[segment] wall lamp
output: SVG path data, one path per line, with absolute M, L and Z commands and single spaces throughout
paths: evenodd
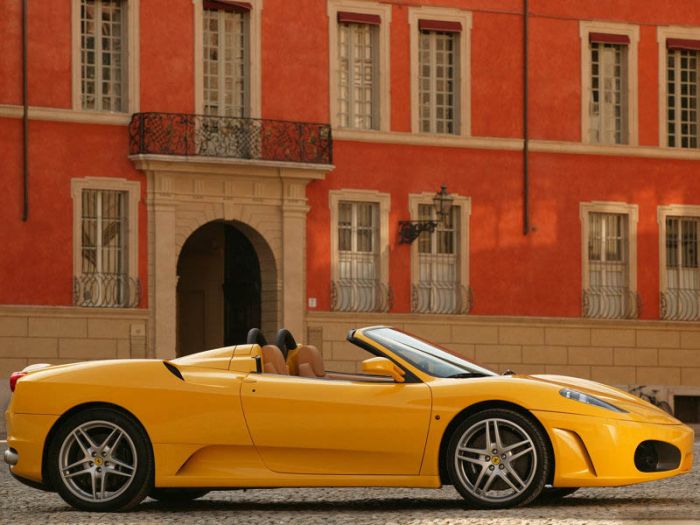
M 450 211 L 454 197 L 447 193 L 446 185 L 443 184 L 440 191 L 436 193 L 433 199 L 433 207 L 435 211 L 437 220 L 399 221 L 399 234 L 400 238 L 399 243 L 406 244 L 410 244 L 418 238 L 423 231 L 432 234 L 440 223 L 444 223 Z

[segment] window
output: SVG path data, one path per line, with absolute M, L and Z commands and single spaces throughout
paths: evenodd
M 700 232 L 700 207 L 683 205 L 659 206 L 660 254 L 660 308 L 661 318 L 669 320 L 692 321 L 700 319 L 700 269 L 698 263 L 698 236 Z
M 440 221 L 436 230 L 431 234 L 424 231 L 417 240 L 418 244 L 419 271 L 418 281 L 414 286 L 414 311 L 425 313 L 456 313 L 460 311 L 463 301 L 459 276 L 459 244 L 460 240 L 459 227 L 460 207 L 452 206 L 445 221 Z M 436 214 L 433 206 L 429 204 L 420 204 L 418 208 L 420 221 L 436 220 Z
M 580 25 L 582 82 L 581 127 L 582 141 L 591 144 L 627 144 L 638 145 L 637 78 L 637 63 L 639 32 L 639 26 L 613 23 L 582 21 Z
M 631 273 L 630 219 L 628 214 L 603 211 L 592 211 L 585 214 L 586 226 L 586 256 L 587 262 L 585 266 L 586 276 L 583 295 L 584 313 L 585 317 L 608 318 L 631 318 L 637 316 L 637 301 L 636 294 L 631 285 L 632 281 Z
M 140 292 L 138 283 L 137 254 L 131 252 L 137 250 L 135 235 L 138 225 L 134 224 L 138 219 L 137 208 L 141 184 L 118 180 L 97 181 L 89 178 L 73 180 L 75 257 L 74 266 L 74 303 L 79 306 L 112 307 L 129 307 L 138 305 Z
M 373 203 L 349 202 L 341 202 L 339 206 L 338 222 L 339 278 L 336 284 L 336 309 L 347 311 L 373 311 L 377 308 L 378 290 L 379 283 L 377 278 L 378 254 L 378 206 Z
M 468 234 L 471 205 L 470 199 L 452 193 L 453 204 L 445 221 L 439 221 L 436 229 L 432 234 L 423 232 L 411 246 L 412 304 L 412 311 L 419 313 L 448 314 L 467 314 L 471 305 L 471 295 L 469 285 Z M 435 194 L 423 193 L 409 195 L 409 207 L 412 219 L 424 221 L 437 220 L 432 200 Z
M 429 25 L 423 24 L 420 29 L 419 44 L 419 110 L 420 131 L 427 133 L 444 133 L 453 134 L 458 132 L 459 96 L 459 76 L 458 72 L 459 62 L 459 32 L 436 31 L 428 29 Z
M 470 38 L 472 22 L 472 16 L 470 12 L 458 9 L 423 6 L 409 8 L 411 67 L 411 125 L 413 133 L 449 134 L 467 136 L 471 133 L 470 105 Z
M 327 0 L 327 11 L 329 26 L 330 109 L 330 121 L 333 128 L 342 128 L 350 133 L 378 130 L 389 131 L 391 98 L 390 85 L 390 31 L 392 8 L 391 4 L 358 0 Z
M 339 12 L 338 45 L 339 77 L 338 122 L 341 127 L 368 129 L 378 129 L 379 120 L 378 115 L 378 47 L 379 17 L 361 16 Z M 353 20 L 369 19 L 372 23 L 357 23 Z
M 124 6 L 122 0 L 81 0 L 80 16 L 81 90 L 82 109 L 87 110 L 119 112 L 125 110 L 126 87 L 127 81 L 125 62 L 126 27 Z
M 359 190 L 331 191 L 331 216 L 333 228 L 331 243 L 332 257 L 331 263 L 332 281 L 332 309 L 338 311 L 385 311 L 389 309 L 388 267 L 388 218 L 389 196 L 375 192 Z
M 698 73 L 700 41 L 692 41 L 676 39 L 667 39 L 668 50 L 666 59 L 667 69 L 667 128 L 668 132 L 667 143 L 669 147 L 698 148 Z
M 240 117 L 250 116 L 249 91 L 249 32 L 248 14 L 246 8 L 222 2 L 205 1 L 203 15 L 203 110 L 206 115 Z
M 590 142 L 604 144 L 620 144 L 627 143 L 627 113 L 628 109 L 627 94 L 627 45 L 607 42 L 600 42 L 590 41 L 591 59 L 591 88 L 590 111 Z
M 101 113 L 128 113 L 137 112 L 139 107 L 139 20 L 140 0 L 72 0 L 72 87 L 73 111 L 79 111 Z M 99 115 L 94 118 L 106 117 Z

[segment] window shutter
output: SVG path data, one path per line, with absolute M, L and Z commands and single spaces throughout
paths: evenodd
M 449 21 L 429 20 L 419 20 L 419 30 L 432 31 L 447 32 L 458 33 L 462 31 L 462 26 L 460 22 Z
M 700 40 L 683 39 L 673 38 L 668 38 L 666 41 L 667 48 L 670 50 L 700 50 Z
M 617 44 L 620 45 L 630 45 L 630 38 L 626 35 L 612 34 L 591 32 L 593 33 L 589 33 L 589 41 L 592 43 Z
M 339 23 L 357 23 L 375 25 L 381 25 L 381 19 L 379 15 L 361 13 L 345 12 L 337 12 L 337 19 Z
M 204 0 L 203 4 L 203 8 L 209 10 L 222 10 L 232 12 L 249 12 L 252 8 L 252 4 L 245 2 L 241 2 L 222 0 Z

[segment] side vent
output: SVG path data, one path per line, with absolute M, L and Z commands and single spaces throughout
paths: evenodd
M 164 366 L 175 376 L 179 379 L 184 381 L 184 378 L 178 368 L 172 364 L 166 361 L 163 361 Z

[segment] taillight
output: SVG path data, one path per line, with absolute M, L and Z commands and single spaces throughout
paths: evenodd
M 28 374 L 24 371 L 18 371 L 20 372 L 16 372 L 12 373 L 9 380 L 10 386 L 11 391 L 14 392 L 15 390 L 17 381 L 22 377 Z

